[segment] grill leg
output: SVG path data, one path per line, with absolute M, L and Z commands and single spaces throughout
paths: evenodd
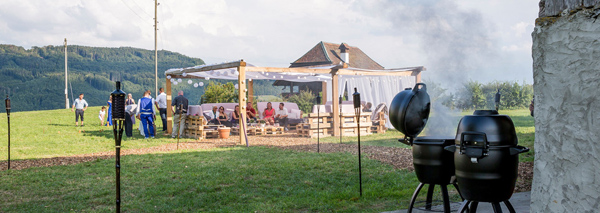
M 470 206 L 469 213 L 475 213 L 477 209 L 478 205 L 478 202 L 477 201 L 473 201 Z
M 511 203 L 507 200 L 502 202 L 506 203 L 505 204 L 510 213 L 516 213 L 516 212 Z
M 419 193 L 422 188 L 423 188 L 424 184 L 425 183 L 420 183 L 414 193 L 411 199 L 409 207 L 407 211 L 407 213 L 411 213 L 414 206 L 414 204 Z
M 464 200 L 465 200 L 461 193 L 460 192 L 458 185 L 455 183 L 453 183 L 454 188 L 456 189 L 459 194 L 459 195 L 463 201 Z
M 502 210 L 500 205 L 499 202 L 493 202 L 492 205 L 493 209 L 495 213 L 502 213 Z
M 450 204 L 448 192 L 447 185 L 440 185 L 442 193 L 443 200 L 444 210 L 445 213 L 450 213 L 451 209 L 450 208 Z
M 472 201 L 466 200 L 464 200 L 459 209 L 457 212 L 460 213 L 466 212 L 464 211 L 469 209 L 468 208 L 468 207 L 471 202 Z
M 429 184 L 427 195 L 425 208 L 428 210 L 431 210 L 432 204 L 432 198 L 435 187 L 435 184 Z

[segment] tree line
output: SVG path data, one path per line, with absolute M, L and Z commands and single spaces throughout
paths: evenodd
M 481 109 L 495 109 L 495 94 L 500 91 L 501 97 L 499 105 L 499 109 L 519 109 L 528 107 L 533 97 L 533 85 L 522 82 L 522 83 L 506 81 L 497 81 L 485 83 L 481 83 L 477 81 L 469 81 L 464 83 L 463 83 L 461 87 L 453 91 L 442 88 L 434 82 L 425 82 L 428 86 L 432 101 L 440 101 L 443 105 L 452 109 L 466 110 Z

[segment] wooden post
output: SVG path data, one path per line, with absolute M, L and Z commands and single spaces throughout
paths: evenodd
M 336 99 L 339 95 L 338 87 L 339 81 L 338 83 L 339 78 L 337 72 L 337 70 L 336 70 L 332 72 L 332 103 L 333 123 L 333 135 L 338 137 L 341 133 L 339 128 L 334 128 L 340 126 L 340 117 L 339 106 L 340 108 L 338 101 L 335 101 Z
M 246 131 L 242 131 L 247 127 L 244 126 L 245 122 L 244 120 L 246 117 L 246 89 L 247 89 L 245 77 L 245 68 L 246 64 L 244 61 L 240 61 L 240 66 L 237 67 L 239 73 L 238 80 L 238 87 L 239 92 L 238 97 L 240 109 L 240 113 L 241 117 L 239 120 L 239 130 L 240 144 L 243 144 L 242 145 L 247 143 L 245 136 L 246 135 Z M 249 97 L 252 97 L 252 89 L 249 89 L 250 93 Z M 248 84 L 252 84 L 251 80 Z M 251 101 L 251 99 L 248 100 Z
M 253 103 L 253 81 L 248 81 L 248 102 Z
M 173 114 L 171 105 L 172 103 L 172 94 L 171 83 L 170 79 L 166 78 L 166 91 L 167 111 L 167 133 L 170 134 L 172 133 L 173 126 L 172 128 Z
M 328 82 L 324 81 L 322 83 L 322 98 L 323 96 L 322 102 L 325 104 L 328 99 L 327 98 L 327 83 Z M 336 99 L 336 97 L 332 97 L 332 101 L 333 103 Z
M 421 70 L 417 71 L 412 71 L 411 76 L 415 76 L 416 80 L 416 83 L 421 83 Z

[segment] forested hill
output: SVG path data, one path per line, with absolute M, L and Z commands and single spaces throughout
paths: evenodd
M 132 93 L 136 100 L 141 97 L 142 91 L 151 90 L 154 97 L 154 51 L 129 47 L 111 48 L 68 45 L 68 77 L 70 85 L 69 91 L 69 100 L 72 105 L 71 88 L 74 99 L 81 93 L 85 94 L 85 98 L 90 105 L 102 105 L 106 103 L 110 94 L 115 88 L 114 80 L 123 80 L 123 90 L 128 93 Z M 65 108 L 64 57 L 64 46 L 56 46 L 34 47 L 30 49 L 12 45 L 0 45 L 0 91 L 3 95 L 2 99 L 10 95 L 13 111 L 20 111 L 54 109 Z M 164 86 L 164 71 L 170 68 L 194 66 L 204 64 L 204 60 L 197 58 L 191 58 L 178 53 L 161 50 L 158 54 L 158 65 L 159 87 Z M 3 103 L 0 110 L 4 111 Z

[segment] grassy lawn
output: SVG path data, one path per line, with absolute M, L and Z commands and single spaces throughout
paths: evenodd
M 74 117 L 74 113 L 66 109 L 42 111 L 32 111 L 11 113 L 11 160 L 54 157 L 63 156 L 110 151 L 114 150 L 114 140 L 112 127 L 102 127 L 98 118 L 98 113 L 101 107 L 89 107 L 85 113 L 85 127 L 75 127 Z M 134 137 L 128 138 L 123 133 L 123 140 L 122 144 L 125 149 L 129 149 L 150 147 L 173 142 L 168 136 L 162 136 L 162 132 L 158 131 L 156 140 L 145 140 L 135 128 L 134 130 Z M 0 160 L 7 160 L 7 118 L 5 114 L 0 116 Z M 158 116 L 158 129 L 162 129 L 162 124 Z M 186 141 L 190 139 L 183 139 L 180 141 Z M 137 127 L 137 123 L 133 126 Z
M 528 153 L 520 154 L 520 160 L 526 162 L 532 162 L 534 158 L 534 150 L 533 152 L 535 135 L 534 119 L 529 114 L 529 109 L 520 109 L 518 110 L 500 110 L 500 114 L 509 115 L 514 123 L 518 139 L 519 139 L 519 145 L 527 147 L 531 149 Z M 409 148 L 411 147 L 397 141 L 405 136 L 396 130 L 390 129 L 384 134 L 375 134 L 367 136 L 361 136 L 361 145 L 374 146 L 381 146 L 398 147 Z M 320 139 L 321 142 L 330 143 L 339 143 L 341 138 L 337 137 L 325 137 Z M 357 143 L 357 137 L 342 137 L 342 143 L 355 144 Z M 463 115 L 467 115 L 472 114 L 472 111 L 466 111 L 460 114 Z M 421 136 L 425 136 L 429 134 L 425 131 L 419 135 Z M 315 141 L 318 139 L 312 139 Z M 454 127 L 455 130 L 457 127 Z
M 418 183 L 414 174 L 401 170 L 396 170 L 392 167 L 363 157 L 363 197 L 359 198 L 357 162 L 356 156 L 340 153 L 322 154 L 290 151 L 273 148 L 255 147 L 246 148 L 239 147 L 217 149 L 141 155 L 122 156 L 122 210 L 133 212 L 181 212 L 186 211 L 219 212 L 324 212 L 329 211 L 352 212 L 378 212 L 406 208 L 411 195 Z M 0 212 L 18 211 L 35 212 L 96 211 L 101 212 L 114 211 L 115 196 L 114 159 L 108 159 L 67 166 L 60 166 L 4 171 L 0 173 Z

